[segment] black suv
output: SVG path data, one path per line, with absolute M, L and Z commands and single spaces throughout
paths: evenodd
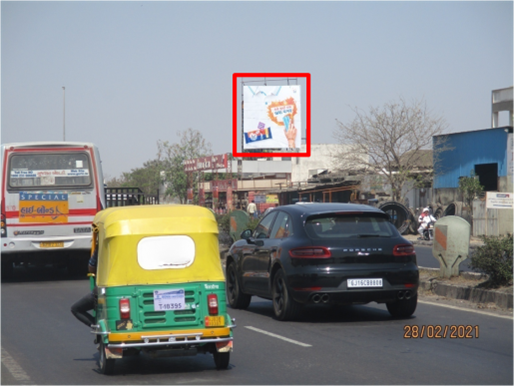
M 272 300 L 275 315 L 278 320 L 293 319 L 303 304 L 312 303 L 339 304 L 365 304 L 370 302 L 385 303 L 392 317 L 409 317 L 414 313 L 417 303 L 417 291 L 419 284 L 419 275 L 414 247 L 410 242 L 403 238 L 391 223 L 387 214 L 371 206 L 339 203 L 313 203 L 282 206 L 273 210 L 262 219 L 254 231 L 246 230 L 241 234 L 242 239 L 232 245 L 227 256 L 226 279 L 227 299 L 231 307 L 244 309 L 249 306 L 252 294 Z

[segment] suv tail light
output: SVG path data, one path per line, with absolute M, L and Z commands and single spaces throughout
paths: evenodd
M 7 237 L 6 222 L 6 218 L 5 214 L 2 213 L 1 216 L 1 237 Z
M 208 306 L 209 314 L 212 315 L 217 315 L 218 313 L 218 299 L 216 294 L 209 294 L 207 297 L 208 302 Z
M 119 304 L 120 314 L 121 319 L 130 319 L 130 299 L 126 298 L 123 298 L 119 300 Z
M 396 245 L 393 249 L 393 255 L 396 256 L 408 256 L 415 255 L 415 250 L 413 245 L 407 244 L 398 244 L 400 245 Z
M 329 249 L 325 247 L 320 247 L 316 246 L 314 247 L 303 247 L 291 249 L 289 252 L 290 257 L 295 258 L 303 258 L 318 259 L 318 258 L 322 259 L 331 257 L 331 253 Z

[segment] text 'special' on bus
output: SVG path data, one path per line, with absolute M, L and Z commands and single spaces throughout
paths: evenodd
M 10 276 L 14 264 L 54 264 L 60 266 L 67 266 L 70 273 L 75 273 L 87 270 L 87 260 L 90 253 L 92 234 L 91 224 L 96 213 L 105 207 L 105 198 L 100 156 L 97 147 L 91 143 L 61 142 L 29 142 L 4 144 L 1 148 L 2 195 L 1 200 L 1 250 L 2 276 Z

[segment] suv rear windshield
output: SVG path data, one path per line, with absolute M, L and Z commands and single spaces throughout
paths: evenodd
M 307 233 L 310 238 L 319 239 L 348 238 L 353 237 L 390 237 L 399 235 L 395 227 L 384 217 L 377 214 L 372 214 L 361 213 L 357 214 L 329 214 L 310 217 L 306 220 L 305 228 Z
M 52 188 L 66 186 L 79 186 L 84 187 L 92 185 L 90 162 L 89 157 L 86 153 L 80 152 L 72 153 L 34 154 L 25 153 L 23 154 L 15 154 L 10 158 L 9 173 L 9 187 L 16 189 L 21 188 Z

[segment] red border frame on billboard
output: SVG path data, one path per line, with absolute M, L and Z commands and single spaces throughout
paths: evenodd
M 311 105 L 311 99 L 310 90 L 311 84 L 311 77 L 310 73 L 233 73 L 233 144 L 232 153 L 234 157 L 310 157 L 311 153 L 310 129 L 311 119 L 310 111 Z M 237 78 L 243 78 L 241 77 L 250 78 L 288 78 L 301 77 L 306 78 L 306 152 L 302 153 L 292 152 L 284 152 L 262 153 L 237 151 L 238 137 L 238 130 L 237 125 L 238 121 L 237 116 L 238 107 L 237 98 Z

